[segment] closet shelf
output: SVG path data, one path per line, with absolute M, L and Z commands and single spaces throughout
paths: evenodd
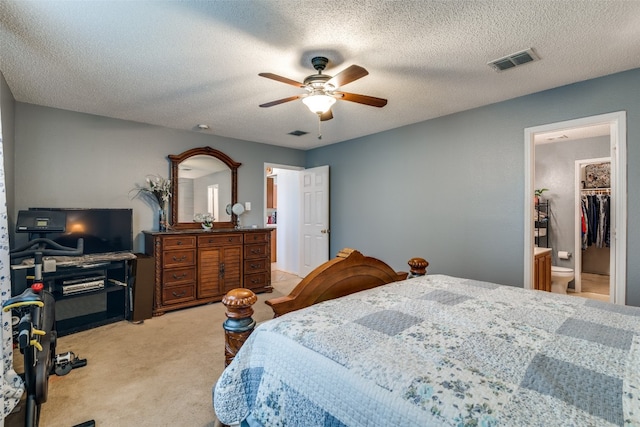
M 581 193 L 584 194 L 605 194 L 609 195 L 611 192 L 611 188 L 607 187 L 608 188 L 585 188 L 581 189 Z

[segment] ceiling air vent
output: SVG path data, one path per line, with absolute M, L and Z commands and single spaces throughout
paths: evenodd
M 490 62 L 488 64 L 497 71 L 502 71 L 531 62 L 539 59 L 532 49 L 527 49 Z
M 306 134 L 309 133 L 304 131 L 298 130 L 294 130 L 296 131 L 289 132 L 289 135 L 297 136 L 301 136 Z

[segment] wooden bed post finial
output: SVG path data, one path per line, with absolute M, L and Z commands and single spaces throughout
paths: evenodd
M 230 291 L 223 297 L 222 302 L 227 308 L 226 313 L 227 319 L 223 323 L 223 327 L 225 331 L 225 367 L 230 364 L 239 350 L 253 330 L 256 324 L 255 320 L 251 317 L 254 312 L 252 306 L 257 301 L 257 297 L 251 290 L 244 288 L 238 288 Z
M 411 267 L 410 270 L 409 278 L 414 277 L 424 276 L 427 272 L 427 268 L 429 264 L 425 259 L 417 257 L 413 257 L 408 261 L 408 265 Z

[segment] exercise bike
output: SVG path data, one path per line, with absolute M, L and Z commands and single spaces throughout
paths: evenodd
M 34 256 L 34 272 L 32 284 L 21 293 L 5 301 L 2 305 L 4 312 L 12 311 L 19 318 L 16 341 L 24 360 L 24 385 L 26 393 L 24 423 L 26 427 L 38 426 L 41 406 L 48 399 L 48 380 L 51 373 L 64 375 L 74 368 L 86 365 L 86 361 L 78 358 L 70 352 L 63 355 L 56 355 L 55 300 L 50 291 L 45 288 L 43 281 L 43 256 L 77 256 L 83 254 L 83 239 L 78 239 L 77 248 L 63 246 L 50 239 L 40 237 L 10 251 L 10 256 L 12 260 Z M 81 425 L 86 426 L 96 425 L 92 421 Z

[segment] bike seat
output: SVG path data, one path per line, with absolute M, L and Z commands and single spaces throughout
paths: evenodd
M 7 311 L 15 307 L 30 305 L 37 305 L 42 307 L 44 304 L 41 295 L 35 292 L 29 287 L 25 289 L 22 293 L 9 299 L 2 304 L 4 311 Z

